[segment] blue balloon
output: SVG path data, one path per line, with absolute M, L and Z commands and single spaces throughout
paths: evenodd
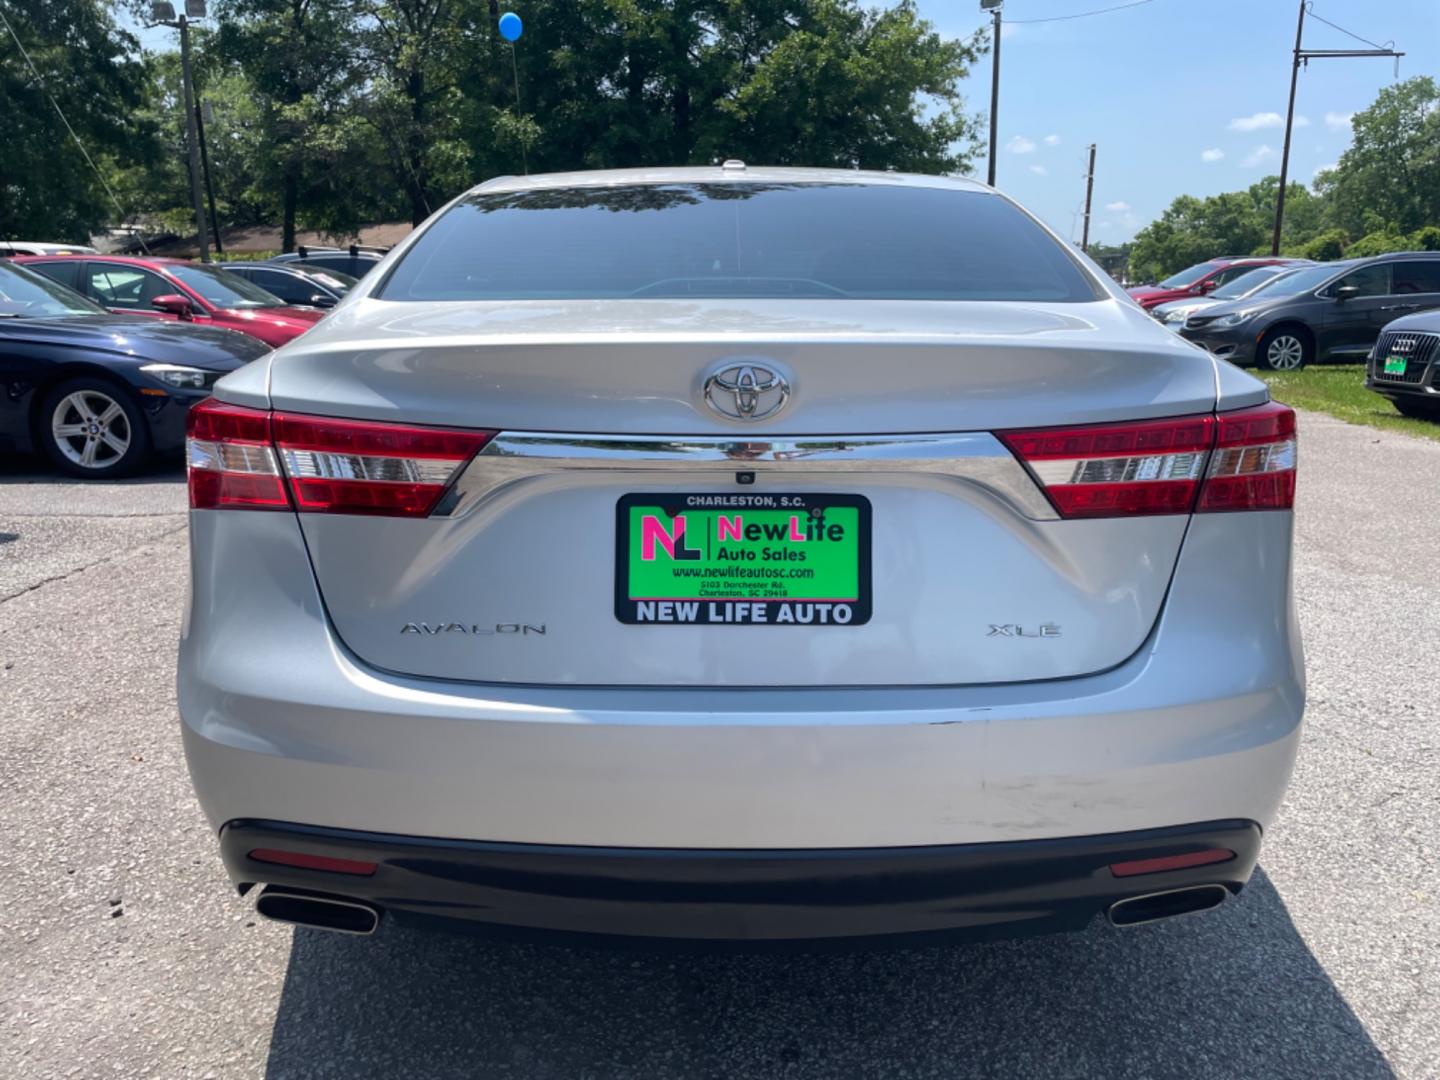
M 513 43 L 521 37 L 523 30 L 523 25 L 520 16 L 513 12 L 506 12 L 500 17 L 498 25 L 501 36 L 506 40 Z

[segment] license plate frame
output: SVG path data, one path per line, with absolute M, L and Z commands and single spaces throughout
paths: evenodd
M 728 493 L 663 491 L 627 493 L 616 502 L 614 614 L 625 625 L 703 626 L 852 627 L 867 624 L 872 616 L 872 503 L 859 494 L 820 492 Z M 698 564 L 686 572 L 724 569 L 727 574 L 757 569 L 778 572 L 780 576 L 681 578 L 672 574 L 684 561 Z M 675 518 L 684 516 L 709 543 L 706 552 L 684 546 L 684 531 L 696 538 L 695 528 L 675 532 Z M 644 560 L 644 518 L 654 509 L 659 531 L 651 537 L 651 560 Z M 737 550 L 756 552 L 754 559 L 716 559 L 717 548 L 728 542 Z M 814 584 L 784 574 L 810 561 Z M 763 558 L 759 553 L 772 544 L 775 550 L 793 552 L 804 558 Z M 743 531 L 754 524 L 762 528 L 762 537 L 749 540 Z M 727 518 L 727 541 L 717 540 L 722 515 Z M 853 544 L 854 568 L 849 572 L 845 548 Z M 671 550 L 698 553 L 679 558 Z M 656 588 L 658 579 L 665 579 L 665 589 Z M 835 526 L 844 534 L 836 539 Z

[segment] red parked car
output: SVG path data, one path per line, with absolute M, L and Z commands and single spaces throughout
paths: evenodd
M 187 321 L 240 331 L 277 348 L 308 330 L 325 313 L 314 309 L 287 306 L 282 300 L 238 276 L 211 265 L 170 258 L 142 258 L 102 255 L 16 257 L 13 262 L 27 266 L 81 293 L 113 312 Z
M 1194 297 L 1203 296 L 1258 266 L 1283 265 L 1307 262 L 1303 260 L 1272 257 L 1256 257 L 1238 258 L 1224 257 L 1210 260 L 1190 267 L 1153 286 L 1138 286 L 1126 290 L 1146 311 L 1164 302 Z

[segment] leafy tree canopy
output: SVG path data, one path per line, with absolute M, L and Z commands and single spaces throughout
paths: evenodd
M 101 0 L 0 0 L 0 10 L 34 65 L 33 71 L 8 31 L 0 26 L 0 181 L 0 237 L 82 242 L 103 223 L 116 220 L 116 212 L 96 175 L 60 121 L 57 104 L 99 168 L 104 170 L 156 164 L 160 150 L 156 130 L 142 107 L 153 90 L 153 66 L 138 58 L 138 42 L 117 28 Z

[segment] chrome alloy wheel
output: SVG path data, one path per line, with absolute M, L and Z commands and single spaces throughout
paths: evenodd
M 1277 336 L 1270 342 L 1266 351 L 1266 364 L 1269 369 L 1279 371 L 1295 370 L 1301 366 L 1304 355 L 1304 345 L 1294 334 L 1282 334 Z
M 87 469 L 103 469 L 114 465 L 126 455 L 134 436 L 128 416 L 120 403 L 106 393 L 98 390 L 86 389 L 70 393 L 58 402 L 51 416 L 51 431 L 55 444 L 62 454 L 74 464 Z

